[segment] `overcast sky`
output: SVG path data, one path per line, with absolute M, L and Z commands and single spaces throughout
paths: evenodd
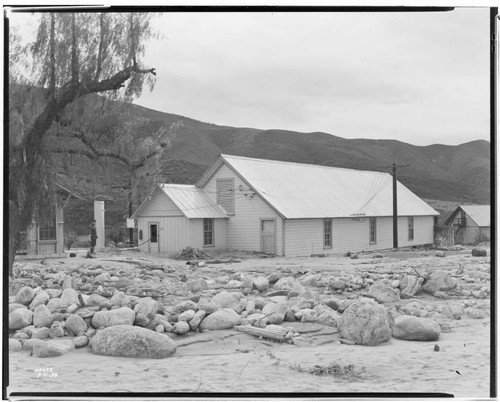
M 417 145 L 444 144 L 454 145 L 478 139 L 489 140 L 489 8 L 458 8 L 451 12 L 417 13 L 375 13 L 277 12 L 162 13 L 153 20 L 153 24 L 163 35 L 163 39 L 150 41 L 146 46 L 145 64 L 157 69 L 157 82 L 152 93 L 146 88 L 137 103 L 150 108 L 220 125 L 266 129 L 285 129 L 307 133 L 321 131 L 347 138 L 395 139 Z
M 348 138 L 396 139 L 418 145 L 440 143 L 453 145 L 477 139 L 489 139 L 489 10 L 485 8 L 465 8 L 443 13 L 165 13 L 153 22 L 166 37 L 147 46 L 146 62 L 157 69 L 157 82 L 153 92 L 145 91 L 137 103 L 147 107 L 221 125 L 267 129 L 284 129 L 305 132 L 321 131 Z

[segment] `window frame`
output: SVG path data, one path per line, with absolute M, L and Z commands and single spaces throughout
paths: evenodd
M 408 239 L 409 241 L 413 241 L 414 239 L 414 217 L 408 217 Z
M 215 241 L 214 218 L 203 218 L 203 247 L 214 247 L 215 245 Z M 207 235 L 209 235 L 211 243 L 207 243 Z M 207 230 L 207 225 L 208 223 L 210 227 Z
M 332 237 L 332 219 L 324 219 L 323 222 L 323 248 L 326 249 L 331 249 L 333 244 Z M 329 231 L 326 231 L 328 227 Z
M 41 241 L 53 241 L 57 240 L 57 229 L 56 220 L 54 216 L 54 219 L 49 223 L 39 224 L 38 227 L 38 239 Z
M 377 242 L 377 219 L 374 217 L 370 217 L 369 220 L 369 243 L 370 245 L 378 243 Z

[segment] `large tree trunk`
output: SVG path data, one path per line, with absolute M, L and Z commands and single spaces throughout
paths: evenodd
M 17 205 L 11 200 L 9 200 L 9 255 L 8 268 L 9 276 L 12 277 L 13 275 L 13 266 L 16 252 L 18 245 L 20 229 L 19 226 L 19 211 Z

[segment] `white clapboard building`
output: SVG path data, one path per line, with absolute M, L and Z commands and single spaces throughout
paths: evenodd
M 146 198 L 133 215 L 138 225 L 141 251 L 170 253 L 177 252 L 188 246 L 208 250 L 236 250 L 257 251 L 283 256 L 308 256 L 321 253 L 325 254 L 387 249 L 393 246 L 393 212 L 392 175 L 385 173 L 243 157 L 222 154 L 195 185 L 161 184 Z M 401 183 L 397 183 L 398 213 L 398 243 L 400 247 L 433 243 L 434 216 L 439 214 Z

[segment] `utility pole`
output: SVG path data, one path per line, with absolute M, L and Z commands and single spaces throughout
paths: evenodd
M 393 248 L 398 249 L 398 223 L 397 200 L 397 167 L 395 163 L 394 162 L 392 167 L 393 185 Z
M 398 221 L 397 198 L 397 167 L 406 167 L 410 165 L 406 164 L 402 164 L 398 165 L 395 163 L 392 164 L 393 188 L 393 248 L 398 249 Z

